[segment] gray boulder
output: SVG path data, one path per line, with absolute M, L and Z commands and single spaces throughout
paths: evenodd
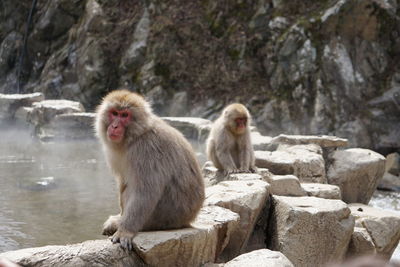
M 269 231 L 270 238 L 268 248 L 274 250 L 282 252 L 295 266 L 322 266 L 330 262 L 343 259 L 346 253 L 348 245 L 350 241 L 354 226 L 354 219 L 350 214 L 350 210 L 344 202 L 340 200 L 334 200 L 311 197 L 297 197 L 273 196 L 272 207 L 272 212 L 270 220 Z
M 367 204 L 371 198 L 373 193 L 382 177 L 384 172 L 385 164 L 385 158 L 381 155 L 373 151 L 367 149 L 353 148 L 355 149 L 339 150 L 334 152 L 331 156 L 332 163 L 328 169 L 327 173 L 328 183 L 339 186 L 341 190 L 343 200 L 347 203 L 362 203 Z

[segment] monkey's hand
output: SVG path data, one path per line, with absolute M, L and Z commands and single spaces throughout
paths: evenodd
M 136 233 L 125 230 L 118 229 L 112 237 L 111 240 L 114 244 L 116 243 L 120 243 L 121 247 L 125 249 L 132 250 L 133 250 L 134 243 L 133 240 L 136 235 Z
M 120 218 L 122 216 L 118 215 L 113 215 L 115 216 L 110 216 L 107 220 L 103 225 L 103 229 L 102 234 L 105 235 L 110 236 L 114 234 L 117 230 L 119 226 Z
M 251 166 L 250 168 L 250 172 L 255 173 L 257 173 L 258 170 L 256 166 Z
M 225 176 L 227 176 L 231 174 L 239 173 L 241 171 L 238 169 L 234 168 L 232 169 L 226 169 L 224 172 Z

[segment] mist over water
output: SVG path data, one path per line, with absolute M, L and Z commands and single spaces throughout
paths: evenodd
M 28 247 L 81 242 L 90 239 L 106 238 L 101 233 L 103 223 L 110 214 L 115 214 L 119 212 L 115 182 L 107 167 L 99 144 L 95 140 L 74 142 L 41 143 L 31 138 L 28 133 L 5 129 L 0 129 L 0 184 L 0 252 Z

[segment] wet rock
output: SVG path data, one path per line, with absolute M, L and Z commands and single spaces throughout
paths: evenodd
M 385 159 L 382 155 L 367 149 L 354 148 L 340 151 L 336 151 L 331 155 L 333 163 L 330 166 L 327 172 L 328 183 L 339 186 L 341 190 L 343 200 L 347 203 L 368 203 L 372 196 L 372 195 L 383 175 L 385 166 Z
M 296 176 L 292 175 L 274 175 L 266 181 L 271 185 L 271 194 L 275 195 L 284 196 L 305 196 L 307 195 L 305 190 L 304 190 L 300 184 L 299 180 Z
M 334 200 L 311 197 L 295 197 L 273 196 L 272 209 L 269 230 L 270 239 L 268 247 L 270 249 L 282 252 L 295 266 L 322 266 L 329 262 L 343 259 L 350 241 L 354 226 L 354 219 L 350 214 L 350 210 L 345 203 L 340 200 Z
M 95 117 L 95 113 L 87 113 L 82 112 L 78 113 L 73 113 L 56 115 L 48 124 L 44 124 L 37 133 L 38 137 L 43 140 L 56 139 L 87 139 L 94 138 L 94 132 L 93 125 Z
M 164 120 L 172 126 L 182 132 L 186 138 L 191 139 L 197 140 L 203 142 L 205 141 L 208 136 L 209 132 L 211 128 L 211 121 L 205 119 L 192 117 L 163 117 L 163 121 Z
M 374 244 L 377 253 L 383 256 L 387 259 L 390 259 L 391 256 L 399 242 L 400 238 L 400 215 L 396 213 L 378 208 L 374 208 L 363 204 L 354 203 L 356 204 L 349 204 L 349 208 L 351 209 L 351 214 L 355 217 L 356 221 L 356 226 L 359 227 L 365 228 L 370 236 Z
M 352 258 L 364 255 L 367 255 L 376 254 L 376 249 L 372 239 L 366 228 L 360 227 L 355 227 L 352 236 L 346 256 L 346 258 Z
M 18 109 L 24 107 L 24 106 L 28 107 L 30 106 L 35 102 L 41 101 L 45 99 L 42 93 L 33 93 L 31 94 L 0 94 L 0 121 L 9 120 L 14 118 L 16 113 Z
M 321 148 L 313 144 L 307 145 L 280 145 L 277 151 L 270 152 L 266 151 L 255 151 L 256 163 L 256 167 L 267 168 L 274 174 L 279 175 L 286 175 L 291 174 L 297 176 L 301 182 L 305 182 L 326 183 L 325 170 L 325 162 L 323 158 Z
M 220 256 L 220 260 L 224 262 L 233 258 L 241 253 L 243 253 L 253 229 L 269 195 L 269 184 L 263 181 L 257 180 L 240 180 L 236 181 L 224 181 L 214 186 L 206 188 L 206 196 L 205 205 L 214 205 L 226 208 L 240 215 L 240 222 L 238 227 L 233 231 L 229 242 L 222 254 Z
M 338 186 L 334 185 L 327 184 L 313 183 L 302 183 L 301 186 L 306 192 L 308 196 L 312 196 L 321 198 L 332 199 L 342 199 L 341 194 L 340 188 Z
M 280 252 L 276 251 L 272 251 L 267 249 L 259 249 L 261 250 L 256 250 L 239 256 L 221 266 L 226 267 L 240 267 L 247 266 L 268 267 L 272 266 L 277 267 L 294 267 L 294 266 L 285 255 Z

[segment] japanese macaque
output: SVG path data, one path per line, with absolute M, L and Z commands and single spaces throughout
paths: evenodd
M 126 90 L 117 90 L 108 94 L 97 109 L 95 126 L 97 134 L 103 146 L 107 161 L 118 183 L 119 189 L 120 214 L 111 217 L 104 223 L 103 234 L 111 236 L 112 243 L 119 243 L 124 248 L 133 249 L 133 239 L 138 231 L 172 229 L 181 228 L 190 226 L 190 222 L 195 218 L 203 203 L 205 196 L 203 179 L 198 162 L 191 146 L 181 133 L 153 114 L 149 104 L 139 95 Z
M 211 160 L 217 169 L 226 175 L 231 173 L 244 172 L 256 172 L 255 158 L 250 136 L 250 127 L 251 117 L 249 112 L 245 106 L 239 103 L 235 103 L 227 106 L 223 111 L 221 115 L 214 123 L 207 141 L 207 155 L 209 160 Z

